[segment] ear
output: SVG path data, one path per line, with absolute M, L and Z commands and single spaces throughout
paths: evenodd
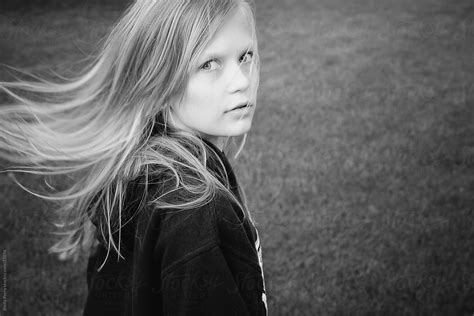
M 163 123 L 168 126 L 173 127 L 175 127 L 176 126 L 174 118 L 174 114 L 177 106 L 180 106 L 176 104 L 170 105 L 172 104 L 168 105 L 165 105 L 164 109 L 163 110 Z

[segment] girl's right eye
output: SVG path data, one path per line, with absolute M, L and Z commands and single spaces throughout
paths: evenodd
M 206 71 L 210 71 L 214 70 L 218 68 L 218 64 L 216 60 L 209 60 L 200 66 L 200 69 Z

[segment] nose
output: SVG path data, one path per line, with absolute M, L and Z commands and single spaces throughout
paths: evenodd
M 245 91 L 249 88 L 250 84 L 250 80 L 251 72 L 245 65 L 237 64 L 236 64 L 231 71 L 230 76 L 230 80 L 228 85 L 230 93 L 231 92 L 240 92 Z

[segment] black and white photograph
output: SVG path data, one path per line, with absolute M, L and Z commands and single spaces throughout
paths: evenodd
M 242 316 L 387 315 L 474 316 L 474 1 L 468 0 L 0 0 L 0 249 L 2 253 L 0 315 L 91 316 L 203 315 Z

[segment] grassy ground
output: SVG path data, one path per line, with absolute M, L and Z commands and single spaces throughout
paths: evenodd
M 468 0 L 459 0 L 455 3 L 439 0 L 356 0 L 263 0 L 257 1 L 262 65 L 262 76 L 259 107 L 248 143 L 236 168 L 246 188 L 262 237 L 270 315 L 472 315 L 474 311 L 474 197 L 474 79 L 473 69 L 474 5 Z M 48 232 L 48 206 L 15 188 L 8 177 L 1 175 L 0 242 L 8 257 L 8 310 L 15 315 L 79 315 L 85 298 L 85 257 L 76 264 L 59 262 L 45 253 L 52 239 Z M 0 19 L 0 62 L 41 72 L 51 67 L 64 72 L 78 68 L 72 63 L 94 48 L 94 41 L 104 35 L 120 11 L 84 7 L 80 9 L 7 14 Z

